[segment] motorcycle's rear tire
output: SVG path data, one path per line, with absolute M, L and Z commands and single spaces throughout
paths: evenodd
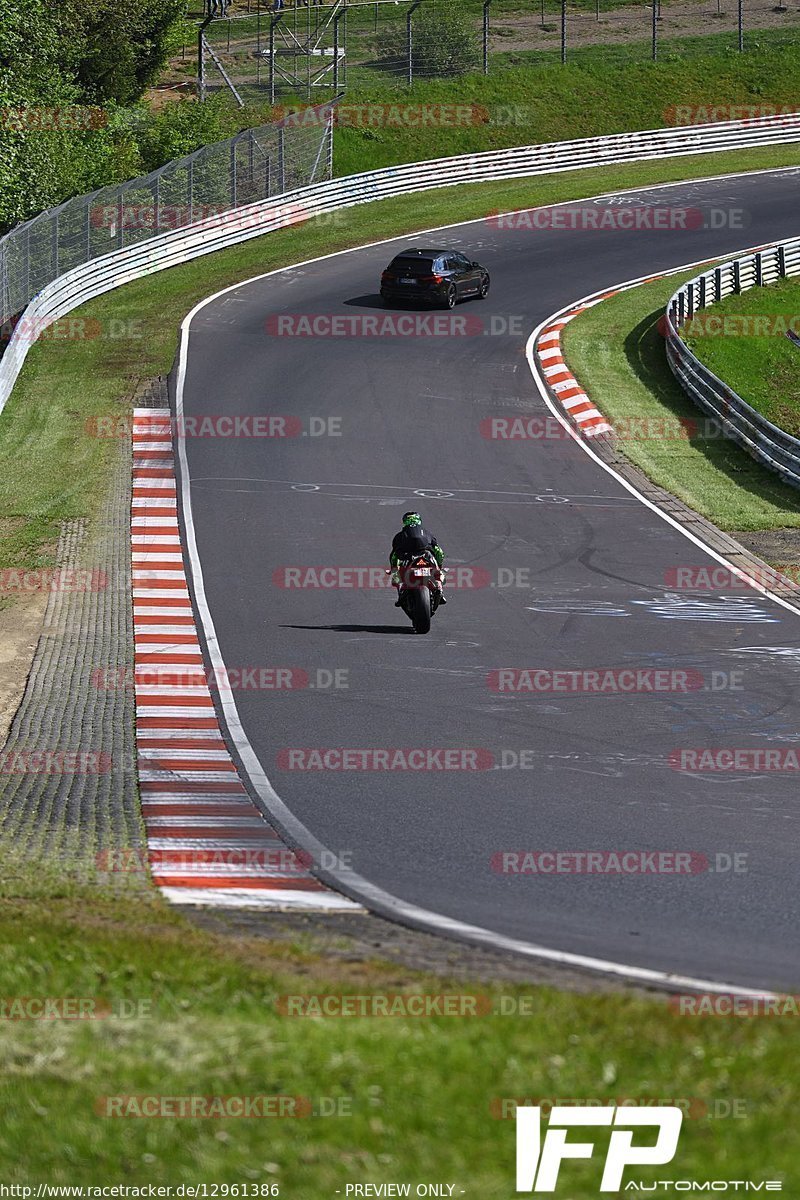
M 415 632 L 419 634 L 428 634 L 431 624 L 431 594 L 427 587 L 414 588 L 409 597 L 409 607 L 411 619 Z

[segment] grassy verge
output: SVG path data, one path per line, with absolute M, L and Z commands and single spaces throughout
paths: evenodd
M 661 1001 L 510 987 L 501 993 L 513 1015 L 468 1018 L 304 1019 L 280 1016 L 274 998 L 285 993 L 488 992 L 499 1003 L 498 987 L 448 985 L 387 964 L 326 960 L 307 946 L 213 936 L 193 929 L 154 895 L 118 896 L 23 876 L 0 887 L 0 996 L 101 997 L 118 1013 L 123 1000 L 134 1015 L 91 1021 L 0 1021 L 0 1175 L 6 1183 L 195 1183 L 278 1184 L 282 1196 L 318 1200 L 350 1182 L 451 1182 L 468 1195 L 506 1200 L 513 1190 L 514 1125 L 492 1117 L 492 1105 L 505 1097 L 684 1097 L 694 1115 L 686 1121 L 678 1159 L 681 1178 L 786 1178 L 795 1160 L 796 1034 L 791 1023 L 678 1018 Z M 137 282 L 86 306 L 76 317 L 98 322 L 99 337 L 45 340 L 35 346 L 0 423 L 0 564 L 47 559 L 61 518 L 93 513 L 117 442 L 88 436 L 87 420 L 123 413 L 135 380 L 170 369 L 180 319 L 194 302 L 214 289 L 283 264 L 411 229 L 480 216 L 490 210 L 541 203 L 700 174 L 795 163 L 796 150 L 773 149 L 429 193 L 343 213 L 343 223 L 282 232 Z M 319 1114 L 295 1119 L 109 1118 L 96 1108 L 108 1096 L 264 1096 L 307 1096 Z M 594 1163 L 569 1165 L 571 1200 L 596 1197 L 598 1181 Z
M 564 68 L 546 55 L 511 55 L 504 68 L 489 76 L 471 75 L 455 81 L 427 80 L 392 96 L 397 104 L 447 104 L 474 105 L 477 114 L 485 113 L 488 121 L 466 126 L 376 127 L 337 129 L 334 170 L 339 174 L 455 153 L 660 127 L 674 121 L 674 106 L 747 105 L 771 104 L 795 106 L 800 90 L 800 50 L 795 46 L 759 42 L 760 48 L 740 56 L 708 39 L 693 47 L 692 56 L 681 58 L 677 51 L 665 62 L 653 63 L 635 54 L 630 46 L 587 48 Z M 386 103 L 385 82 L 372 85 L 360 77 L 349 82 L 345 106 Z
M 353 115 L 336 130 L 334 169 L 340 175 L 405 162 L 460 153 L 659 127 L 687 118 L 675 114 L 676 105 L 701 108 L 729 105 L 796 107 L 800 89 L 800 46 L 783 44 L 784 35 L 767 32 L 754 37 L 746 54 L 733 52 L 723 36 L 691 39 L 686 45 L 670 42 L 661 62 L 648 61 L 644 46 L 607 46 L 578 49 L 565 67 L 550 52 L 526 52 L 504 55 L 491 75 L 471 74 L 454 79 L 422 80 L 409 87 L 361 67 L 349 71 L 344 107 L 352 111 L 369 104 L 384 106 L 389 102 L 402 107 L 382 121 Z M 242 110 L 218 100 L 219 138 L 275 118 L 270 105 L 254 103 Z M 402 105 L 416 110 L 420 105 L 458 105 L 461 113 L 473 106 L 473 116 L 414 123 L 414 117 L 404 118 Z M 280 97 L 282 106 L 291 106 L 291 98 Z M 297 103 L 306 103 L 305 95 L 296 97 Z
M 790 23 L 784 29 L 748 30 L 746 36 L 746 55 L 738 52 L 738 32 L 729 19 L 726 31 L 687 36 L 676 36 L 667 26 L 660 34 L 658 63 L 652 63 L 652 39 L 648 14 L 645 10 L 639 18 L 639 33 L 636 41 L 620 42 L 603 42 L 601 34 L 595 43 L 568 47 L 568 65 L 575 69 L 597 66 L 609 73 L 628 68 L 634 63 L 657 68 L 668 72 L 677 65 L 696 68 L 699 60 L 743 58 L 750 54 L 778 53 L 782 51 L 791 54 L 797 38 L 797 26 Z M 558 64 L 560 70 L 560 19 L 551 32 L 552 49 L 523 51 L 508 51 L 495 55 L 493 64 L 499 70 L 509 66 L 543 67 Z
M 429 80 L 398 92 L 390 98 L 398 104 L 455 104 L 475 107 L 477 124 L 452 127 L 387 125 L 337 129 L 335 152 L 335 172 L 345 175 L 373 167 L 481 150 L 662 127 L 675 120 L 674 107 L 772 103 L 794 107 L 800 92 L 800 54 L 795 47 L 767 44 L 747 54 L 733 54 L 721 44 L 696 37 L 691 56 L 670 55 L 667 62 L 651 62 L 634 54 L 630 46 L 589 47 L 576 52 L 575 59 L 564 67 L 549 54 L 525 53 L 510 55 L 504 70 L 485 77 L 477 74 L 456 80 Z M 344 106 L 386 103 L 386 83 L 369 85 L 362 72 L 349 84 Z
M 707 325 L 705 313 L 684 328 L 684 334 L 694 353 L 737 393 L 771 421 L 796 436 L 800 436 L 800 349 L 784 335 L 788 327 L 800 334 L 800 282 L 796 279 L 787 279 L 766 287 L 752 289 L 740 295 L 729 297 L 708 309 L 707 317 L 714 319 L 715 325 Z M 724 322 L 721 328 L 715 323 L 720 319 Z
M 601 112 L 615 104 L 626 79 L 631 79 L 636 90 L 630 95 L 623 92 L 623 101 L 647 103 L 647 94 L 637 88 L 641 77 L 633 68 L 640 67 L 658 86 L 675 72 L 677 81 L 685 74 L 704 85 L 704 102 L 718 75 L 751 76 L 754 63 L 761 62 L 760 79 L 775 81 L 771 86 L 784 86 L 779 74 L 764 73 L 765 56 L 796 57 L 798 26 L 790 15 L 784 28 L 746 30 L 746 53 L 739 53 L 735 18 L 730 13 L 724 25 L 709 19 L 706 32 L 679 35 L 680 24 L 671 27 L 668 9 L 661 30 L 658 63 L 652 61 L 651 20 L 646 7 L 631 8 L 630 15 L 599 25 L 584 19 L 578 27 L 568 23 L 568 62 L 561 65 L 560 4 L 549 4 L 543 27 L 535 29 L 541 45 L 535 49 L 513 48 L 518 39 L 513 27 L 495 31 L 494 44 L 510 47 L 491 52 L 488 79 L 476 70 L 450 79 L 427 76 L 422 70 L 412 92 L 408 89 L 404 53 L 388 59 L 375 55 L 382 36 L 395 37 L 401 10 L 389 4 L 377 35 L 365 14 L 370 10 L 355 7 L 348 18 L 346 86 L 347 102 L 359 102 L 363 91 L 372 92 L 382 101 L 391 93 L 397 101 L 423 96 L 429 86 L 444 87 L 455 102 L 461 102 L 476 89 L 508 91 L 516 86 L 545 97 L 551 90 L 582 81 L 585 75 L 602 75 L 608 85 L 601 97 Z M 237 86 L 242 86 L 247 96 L 264 94 L 266 75 L 240 44 L 227 53 L 227 27 L 223 24 L 216 31 L 216 46 L 234 68 Z M 255 22 L 237 22 L 234 38 L 256 40 Z M 574 107 L 557 111 L 556 115 L 578 115 Z M 590 29 L 595 41 L 580 45 Z M 700 77 L 701 66 L 708 67 L 708 79 Z M 288 84 L 279 85 L 279 94 L 285 94 Z M 305 36 L 305 29 L 299 24 L 298 38 Z M 613 22 L 626 22 L 616 31 Z M 359 31 L 354 17 L 361 14 Z M 302 79 L 305 66 L 298 60 Z M 614 40 L 624 30 L 622 41 Z M 514 81 L 507 72 L 515 71 Z
M 696 271 L 632 289 L 589 310 L 567 326 L 565 348 L 571 368 L 605 415 L 623 429 L 620 441 L 623 452 L 653 480 L 725 530 L 753 531 L 800 526 L 800 496 L 732 443 L 719 437 L 694 436 L 690 439 L 637 436 L 635 422 L 646 422 L 638 427 L 657 430 L 664 419 L 698 421 L 698 411 L 678 385 L 666 362 L 663 339 L 658 323 L 668 299 L 682 280 L 696 275 Z M 624 436 L 627 423 L 631 421 L 630 436 Z
M 673 1177 L 790 1179 L 796 1164 L 796 1020 L 691 1019 L 672 1012 L 664 1002 L 618 995 L 578 995 L 542 988 L 450 983 L 384 964 L 325 959 L 307 948 L 256 939 L 233 941 L 193 929 L 156 899 L 125 906 L 95 893 L 42 907 L 9 900 L 0 909 L 0 996 L 99 998 L 115 1015 L 99 1020 L 0 1021 L 0 1165 L 5 1183 L 128 1184 L 200 1183 L 279 1184 L 280 1196 L 322 1200 L 351 1182 L 451 1182 L 467 1196 L 506 1199 L 513 1193 L 514 1122 L 494 1117 L 502 1098 L 539 1097 L 678 1099 L 688 1109 Z M 489 996 L 488 1014 L 471 1017 L 312 1018 L 281 1016 L 276 997 L 290 995 L 383 995 L 407 992 Z M 287 1119 L 104 1117 L 103 1097 L 284 1096 L 307 1098 L 319 1114 Z M 563 1168 L 571 1200 L 597 1196 L 597 1161 Z M 632 1175 L 650 1181 L 664 1177 L 662 1168 L 641 1168 Z

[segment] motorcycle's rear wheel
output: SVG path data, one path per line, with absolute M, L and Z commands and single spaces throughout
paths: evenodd
M 419 634 L 426 634 L 430 631 L 431 619 L 431 595 L 428 587 L 422 586 L 413 589 L 409 596 L 408 604 L 409 612 L 415 632 Z

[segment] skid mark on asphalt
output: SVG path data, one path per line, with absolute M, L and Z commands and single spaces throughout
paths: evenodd
M 251 800 L 223 739 L 204 665 L 187 582 L 177 514 L 177 496 L 169 409 L 134 409 L 132 511 L 132 588 L 134 613 L 137 768 L 150 865 L 154 881 L 172 903 L 210 906 L 362 911 L 360 906 L 324 886 L 289 848 Z
M 732 623 L 780 623 L 781 618 L 773 615 L 752 602 L 739 597 L 721 597 L 716 600 L 701 600 L 668 593 L 666 597 L 630 601 L 618 604 L 608 601 L 542 601 L 525 606 L 528 611 L 565 615 L 600 617 L 629 617 L 644 609 L 646 613 L 659 619 Z M 639 606 L 635 613 L 625 605 Z
M 623 496 L 584 495 L 564 496 L 548 491 L 541 493 L 479 489 L 462 489 L 444 490 L 440 488 L 408 487 L 349 482 L 345 484 L 321 483 L 253 477 L 198 476 L 192 478 L 192 488 L 220 491 L 230 490 L 238 492 L 255 491 L 261 488 L 287 489 L 316 495 L 326 499 L 356 500 L 363 503 L 400 504 L 413 497 L 435 500 L 452 500 L 459 503 L 573 505 L 577 507 L 635 507 L 635 499 Z M 385 492 L 395 492 L 394 496 L 386 496 Z M 221 485 L 248 485 L 225 487 Z

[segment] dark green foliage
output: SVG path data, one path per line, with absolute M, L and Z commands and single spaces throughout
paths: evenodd
M 424 5 L 412 16 L 412 66 L 415 74 L 425 76 L 451 76 L 463 74 L 477 67 L 480 63 L 482 43 L 472 15 L 466 12 L 454 0 L 439 0 L 435 7 Z M 407 61 L 407 28 L 405 23 L 397 22 L 383 34 L 379 54 L 381 59 Z
M 131 177 L 140 170 L 142 159 L 134 136 L 137 122 L 123 107 L 136 101 L 160 69 L 173 46 L 173 32 L 183 10 L 183 0 L 125 0 L 124 5 L 107 0 L 62 0 L 57 4 L 39 0 L 0 0 L 0 226 L 6 227 L 72 195 Z

